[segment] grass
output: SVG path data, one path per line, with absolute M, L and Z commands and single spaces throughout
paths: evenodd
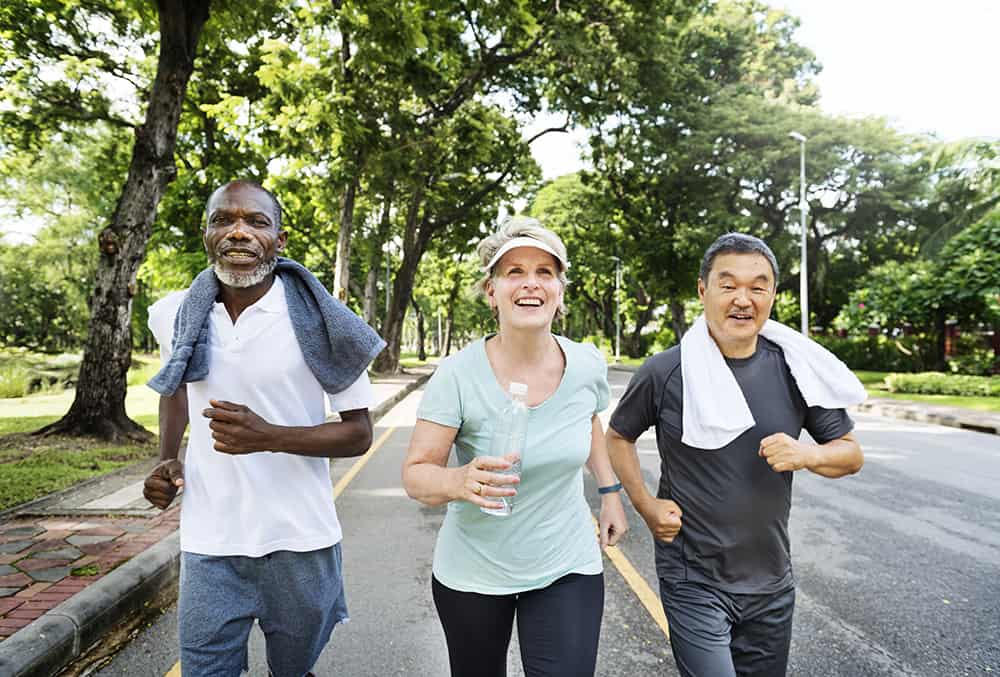
M 38 438 L 29 433 L 57 420 L 68 411 L 75 394 L 73 389 L 49 391 L 13 398 L 0 398 L 0 511 L 71 486 L 79 482 L 155 456 L 157 452 L 156 443 L 114 445 L 94 440 L 57 436 Z M 126 398 L 126 410 L 132 418 L 155 433 L 157 426 L 158 395 L 143 384 L 155 372 L 158 362 L 156 356 L 134 356 L 128 379 L 130 384 Z M 54 363 L 43 363 L 45 371 L 64 362 L 74 378 L 79 363 L 58 355 Z M 0 351 L 0 368 L 12 364 L 12 351 Z M 24 363 L 38 367 L 40 360 L 37 354 L 26 354 Z
M 910 394 L 891 393 L 884 387 L 884 379 L 891 372 L 869 371 L 860 371 L 854 371 L 865 387 L 870 397 L 898 400 L 920 402 L 935 405 L 960 407 L 980 411 L 995 413 L 1000 413 L 1000 398 L 995 397 Z
M 413 368 L 437 363 L 441 358 L 435 355 L 428 353 L 428 359 L 424 360 L 420 360 L 417 356 L 417 353 L 402 352 L 400 355 L 400 366 L 403 368 Z
M 0 509 L 5 509 L 71 486 L 81 481 L 154 456 L 158 452 L 155 444 L 110 445 L 92 440 L 64 437 L 37 438 L 25 433 L 14 433 L 0 438 Z
M 622 356 L 620 360 L 616 363 L 621 365 L 637 367 L 641 366 L 647 358 L 635 358 L 626 356 Z M 610 356 L 608 359 L 609 364 L 615 364 L 613 356 Z

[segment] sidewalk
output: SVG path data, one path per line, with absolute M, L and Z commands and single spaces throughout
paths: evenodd
M 52 676 L 161 594 L 172 593 L 179 572 L 179 502 L 161 513 L 142 498 L 142 482 L 155 461 L 150 460 L 21 506 L 0 515 L 0 677 Z M 428 378 L 433 368 L 420 368 L 398 376 L 372 378 L 380 404 L 371 411 L 376 421 Z
M 860 412 L 886 417 L 966 429 L 979 432 L 1000 435 L 1000 413 L 993 413 L 952 406 L 934 405 L 916 401 L 869 397 L 869 399 L 854 409 Z M 608 368 L 628 372 L 635 372 L 637 368 L 632 366 L 611 364 Z

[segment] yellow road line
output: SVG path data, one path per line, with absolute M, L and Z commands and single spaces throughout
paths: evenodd
M 670 636 L 668 624 L 659 596 L 653 591 L 645 580 L 638 572 L 621 550 L 616 546 L 608 546 L 603 550 L 630 587 L 668 640 Z M 597 520 L 592 517 L 595 525 L 599 528 Z
M 375 453 L 388 439 L 398 427 L 394 426 L 384 432 L 366 453 L 360 457 L 351 467 L 345 475 L 338 481 L 333 490 L 334 497 L 337 498 L 371 458 Z M 163 677 L 182 677 L 179 660 Z
M 333 492 L 336 499 L 375 453 L 387 440 L 396 429 L 394 425 L 384 432 L 368 451 L 357 460 L 343 477 L 336 483 Z
M 654 592 L 623 553 L 615 546 L 608 546 L 604 552 L 616 567 L 668 640 L 670 636 L 668 625 L 659 596 Z

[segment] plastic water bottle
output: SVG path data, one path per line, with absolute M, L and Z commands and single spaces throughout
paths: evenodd
M 495 472 L 506 475 L 520 475 L 522 467 L 522 457 L 526 439 L 528 412 L 526 400 L 527 384 L 511 382 L 508 389 L 509 399 L 501 411 L 491 440 L 490 455 L 507 459 L 513 463 L 509 470 Z M 503 502 L 503 508 L 479 508 L 482 512 L 497 516 L 508 516 L 513 512 L 514 496 L 495 497 L 491 495 L 490 500 Z

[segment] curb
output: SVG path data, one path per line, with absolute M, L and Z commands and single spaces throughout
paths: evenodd
M 179 574 L 179 532 L 174 533 L 68 599 L 4 641 L 0 653 L 0 674 L 21 677 L 47 677 L 56 673 L 102 638 L 104 634 L 122 619 L 138 611 L 164 588 L 175 583 Z
M 875 398 L 870 398 L 855 408 L 859 411 L 886 417 L 951 427 L 989 434 L 1000 435 L 1000 421 L 994 420 L 998 417 L 977 416 L 976 412 L 972 412 L 958 416 L 952 413 L 942 412 L 894 400 L 887 400 Z
M 127 618 L 140 612 L 148 603 L 178 581 L 180 567 L 179 530 L 123 564 L 0 643 L 0 677 L 50 677 L 57 674 L 70 663 L 85 653 L 111 630 Z M 431 378 L 429 373 L 420 376 L 370 411 L 374 423 L 403 399 Z

